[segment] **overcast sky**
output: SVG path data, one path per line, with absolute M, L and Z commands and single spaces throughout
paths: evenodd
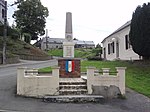
M 49 16 L 47 19 L 46 27 L 48 30 L 48 35 L 52 38 L 65 38 L 65 22 L 66 12 L 72 12 L 73 32 L 73 38 L 76 38 L 80 40 L 87 40 L 94 41 L 95 44 L 100 43 L 103 39 L 109 35 L 117 29 L 122 25 L 128 21 L 131 20 L 133 11 L 135 10 L 138 5 L 143 5 L 141 4 L 150 2 L 150 0 L 41 0 L 42 4 L 47 7 L 48 7 L 49 12 Z M 8 7 L 8 16 L 10 24 L 12 24 L 13 20 L 11 18 L 12 14 L 15 9 L 15 7 Z M 14 0 L 7 0 L 8 2 L 8 6 L 14 2 Z

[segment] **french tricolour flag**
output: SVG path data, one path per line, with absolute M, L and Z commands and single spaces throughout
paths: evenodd
M 66 61 L 66 71 L 69 72 L 73 72 L 74 70 L 75 64 L 74 66 L 74 61 Z

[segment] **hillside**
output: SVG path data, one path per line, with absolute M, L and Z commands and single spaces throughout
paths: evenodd
M 24 42 L 25 41 L 18 40 L 14 40 L 10 38 L 7 38 L 7 44 L 6 49 L 7 57 L 12 57 L 17 55 L 18 56 L 23 59 L 43 60 L 47 59 L 49 56 L 47 53 L 31 45 Z M 3 46 L 2 41 L 2 37 L 0 37 L 0 56 L 2 56 L 2 44 Z

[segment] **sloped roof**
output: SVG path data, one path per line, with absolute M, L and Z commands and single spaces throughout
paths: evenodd
M 53 43 L 62 43 L 66 40 L 63 38 L 48 38 L 48 42 Z
M 48 40 L 47 41 L 50 43 L 56 43 L 60 44 L 64 42 L 65 40 L 65 38 L 47 38 Z M 74 40 L 72 41 L 79 45 L 86 45 L 84 44 L 91 45 L 95 45 L 93 41 L 89 41 L 79 40 Z M 45 37 L 40 40 L 40 41 L 36 42 L 37 44 L 43 42 L 41 41 L 45 42 L 46 42 L 46 39 Z
M 93 41 L 88 41 L 78 40 L 74 40 L 74 42 L 78 45 L 86 45 L 84 44 L 91 45 L 95 45 Z
M 49 38 L 48 36 L 47 40 L 48 42 L 53 43 L 62 43 L 66 40 L 63 38 Z M 41 39 L 44 41 L 42 42 L 46 42 L 46 37 L 45 37 Z
M 101 43 L 102 43 L 108 38 L 114 34 L 120 31 L 129 26 L 130 26 L 131 22 L 131 20 L 127 22 L 115 31 L 104 39 Z
M 91 45 L 95 45 L 93 41 L 85 41 L 85 44 Z

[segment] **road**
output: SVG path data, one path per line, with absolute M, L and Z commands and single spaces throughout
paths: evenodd
M 21 64 L 17 64 L 11 65 L 0 66 L 0 111 L 11 112 L 150 112 L 150 99 L 129 89 L 126 90 L 126 95 L 127 99 L 123 100 L 119 99 L 115 99 L 107 101 L 103 104 L 97 103 L 83 103 L 85 104 L 77 103 L 79 104 L 71 103 L 46 103 L 41 100 L 43 99 L 27 98 L 19 96 L 16 95 L 16 82 L 17 68 L 19 67 L 23 67 L 23 66 L 31 68 L 39 68 L 49 66 L 57 65 L 57 61 L 55 60 L 51 60 L 49 61 L 44 61 L 46 62 L 40 61 L 42 62 L 26 61 L 22 61 L 22 63 Z

